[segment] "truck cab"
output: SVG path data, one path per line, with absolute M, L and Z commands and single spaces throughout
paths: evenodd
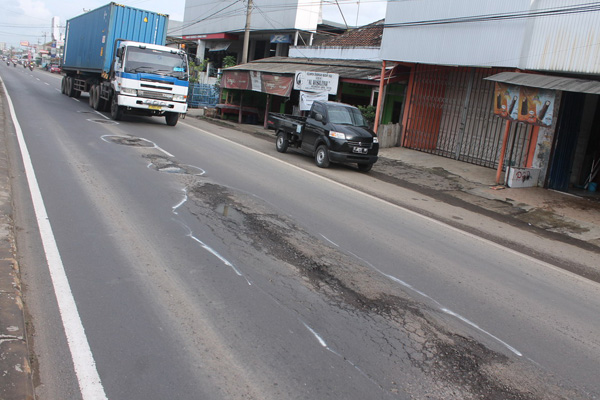
M 117 49 L 114 65 L 114 78 L 111 83 L 113 94 L 110 113 L 117 117 L 124 111 L 136 111 L 143 114 L 156 115 L 166 115 L 167 125 L 175 125 L 180 114 L 187 113 L 188 71 L 187 55 L 184 51 L 168 47 L 128 41 L 120 42 Z

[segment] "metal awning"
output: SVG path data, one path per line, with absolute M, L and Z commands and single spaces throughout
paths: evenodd
M 231 44 L 231 42 L 216 42 L 211 45 L 209 49 L 209 52 L 223 51 L 228 49 Z
M 514 72 L 502 72 L 483 79 L 493 81 L 516 85 L 555 90 L 593 94 L 600 94 L 600 81 L 545 75 Z

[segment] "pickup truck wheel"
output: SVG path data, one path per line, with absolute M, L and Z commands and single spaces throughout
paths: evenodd
M 317 166 L 321 168 L 325 168 L 329 167 L 330 163 L 327 146 L 323 145 L 320 145 L 317 149 L 315 156 L 315 161 Z
M 289 146 L 289 141 L 286 133 L 280 131 L 277 136 L 276 143 L 276 147 L 277 151 L 281 153 L 285 153 L 287 150 Z
M 369 172 L 372 168 L 373 164 L 371 163 L 359 163 L 358 166 L 358 170 L 361 172 Z
M 123 113 L 122 107 L 118 105 L 118 97 L 117 93 L 113 93 L 112 97 L 110 113 L 113 120 L 118 121 L 122 119 Z
M 179 117 L 179 113 L 172 112 L 168 112 L 165 114 L 166 124 L 169 126 L 174 126 L 177 124 Z

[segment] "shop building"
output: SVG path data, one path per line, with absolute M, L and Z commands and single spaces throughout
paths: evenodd
M 563 191 L 577 191 L 591 182 L 600 182 L 598 168 L 600 157 L 600 105 L 598 100 L 600 72 L 600 7 L 582 6 L 580 1 L 536 0 L 510 0 L 499 2 L 409 0 L 388 3 L 380 55 L 385 71 L 396 64 L 410 69 L 402 112 L 400 144 L 406 147 L 492 168 L 521 168 L 535 171 L 536 185 Z M 513 96 L 522 101 L 527 97 L 526 108 L 529 118 L 519 118 L 498 111 L 498 85 L 506 85 L 522 94 Z M 545 122 L 541 122 L 544 96 L 550 96 L 552 109 L 543 111 Z M 524 95 L 533 91 L 538 93 L 528 97 Z

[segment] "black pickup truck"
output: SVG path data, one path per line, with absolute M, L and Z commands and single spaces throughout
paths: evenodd
M 378 156 L 379 145 L 377 136 L 369 128 L 367 122 L 356 107 L 336 102 L 329 102 L 315 101 L 310 110 L 308 117 L 298 117 L 285 114 L 269 113 L 267 123 L 268 128 L 274 130 L 277 136 L 276 149 L 282 153 L 287 151 L 288 147 L 295 147 L 314 157 L 317 166 L 324 168 L 328 167 L 331 162 L 348 164 L 353 163 L 357 164 L 359 171 L 366 172 L 370 171 Z

